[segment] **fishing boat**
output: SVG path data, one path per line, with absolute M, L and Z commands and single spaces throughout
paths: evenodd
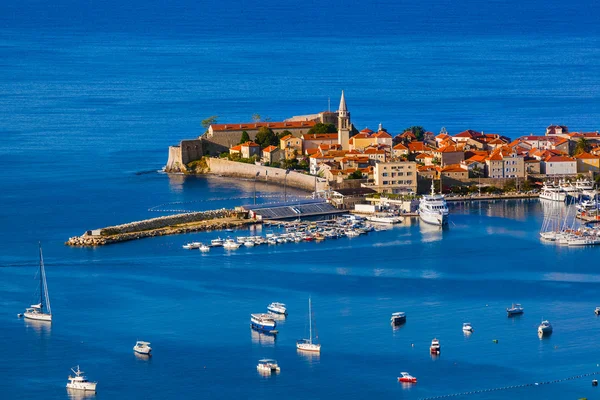
M 278 365 L 276 360 L 272 359 L 262 359 L 258 361 L 257 370 L 262 373 L 265 373 L 270 374 L 274 372 L 276 373 L 280 372 L 280 368 Z
M 538 327 L 538 334 L 543 335 L 547 335 L 551 334 L 553 330 L 552 326 L 549 322 L 548 320 L 543 320 L 539 326 Z
M 314 352 L 320 352 L 321 344 L 313 343 L 312 330 L 312 319 L 313 321 L 312 308 L 311 299 L 309 296 L 309 302 L 308 300 L 309 306 L 309 339 L 302 339 L 298 340 L 296 346 L 298 350 Z
M 415 383 L 417 382 L 417 378 L 411 375 L 407 372 L 400 372 L 401 377 L 398 377 L 398 381 L 400 382 L 407 383 Z
M 210 246 L 203 244 L 199 247 L 199 251 L 204 252 L 209 252 L 210 250 Z
M 76 376 L 69 375 L 68 379 L 69 381 L 66 386 L 69 390 L 70 389 L 80 390 L 88 392 L 96 392 L 97 382 L 92 382 L 88 381 L 86 377 L 84 376 L 84 372 L 80 370 L 79 365 L 71 369 Z
M 257 314 L 251 314 L 251 327 L 257 330 L 269 333 L 276 333 L 276 326 L 277 324 L 275 320 L 272 315 L 265 313 L 259 313 Z
M 286 306 L 284 303 L 274 302 L 267 306 L 267 310 L 271 313 L 284 315 L 288 315 Z
M 511 307 L 506 309 L 509 318 L 510 317 L 516 315 L 518 315 L 523 314 L 524 310 L 524 309 L 521 305 L 521 304 L 516 303 L 518 304 L 513 303 Z
M 45 321 L 52 321 L 52 315 L 49 297 L 42 251 L 41 244 L 39 246 L 39 279 L 40 283 L 39 290 L 39 303 L 32 305 L 26 309 L 23 315 L 26 319 Z
M 396 312 L 392 314 L 390 319 L 392 327 L 393 326 L 398 326 L 404 324 L 406 321 L 406 316 L 405 312 Z
M 434 181 L 432 179 L 431 191 L 431 195 L 424 195 L 421 199 L 419 203 L 418 213 L 421 220 L 426 223 L 440 226 L 447 225 L 449 220 L 449 212 L 446 201 L 443 195 L 435 193 Z
M 463 323 L 463 329 L 462 327 L 463 332 L 469 332 L 469 333 L 473 332 L 473 328 L 471 324 L 467 322 L 465 323 Z
M 430 349 L 430 353 L 435 354 L 439 354 L 441 351 L 441 346 L 438 339 L 434 338 L 431 343 Z
M 150 346 L 150 342 L 141 341 L 137 341 L 134 347 L 133 348 L 134 352 L 139 353 L 137 354 L 150 355 L 152 350 Z

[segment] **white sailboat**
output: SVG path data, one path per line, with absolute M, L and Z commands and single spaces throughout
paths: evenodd
M 40 286 L 40 300 L 38 304 L 31 305 L 24 313 L 23 316 L 28 319 L 44 321 L 52 321 L 52 315 L 47 285 L 44 265 L 41 244 L 39 246 L 40 268 L 39 272 Z
M 321 344 L 313 343 L 312 330 L 312 308 L 311 299 L 309 296 L 309 339 L 302 339 L 298 340 L 296 346 L 298 350 L 313 352 L 319 352 L 320 354 Z

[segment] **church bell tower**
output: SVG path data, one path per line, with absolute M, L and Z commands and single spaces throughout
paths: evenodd
M 340 144 L 343 150 L 349 150 L 349 142 L 351 126 L 350 119 L 350 114 L 347 109 L 344 93 L 343 89 L 338 110 L 338 144 Z

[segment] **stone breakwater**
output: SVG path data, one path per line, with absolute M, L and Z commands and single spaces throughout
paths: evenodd
M 71 237 L 65 244 L 70 246 L 85 247 L 91 247 L 150 237 L 179 234 L 202 231 L 219 230 L 255 223 L 253 219 L 248 219 L 247 213 L 223 209 L 221 210 L 180 214 L 149 219 L 85 232 L 82 236 Z

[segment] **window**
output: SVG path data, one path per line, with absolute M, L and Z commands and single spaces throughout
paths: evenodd
M 407 172 L 406 174 L 407 176 L 411 176 L 412 174 L 412 172 Z
M 387 171 L 386 173 L 385 171 L 382 175 L 383 177 L 387 177 L 388 175 Z
M 389 182 L 387 181 L 383 181 L 383 185 L 388 185 Z

